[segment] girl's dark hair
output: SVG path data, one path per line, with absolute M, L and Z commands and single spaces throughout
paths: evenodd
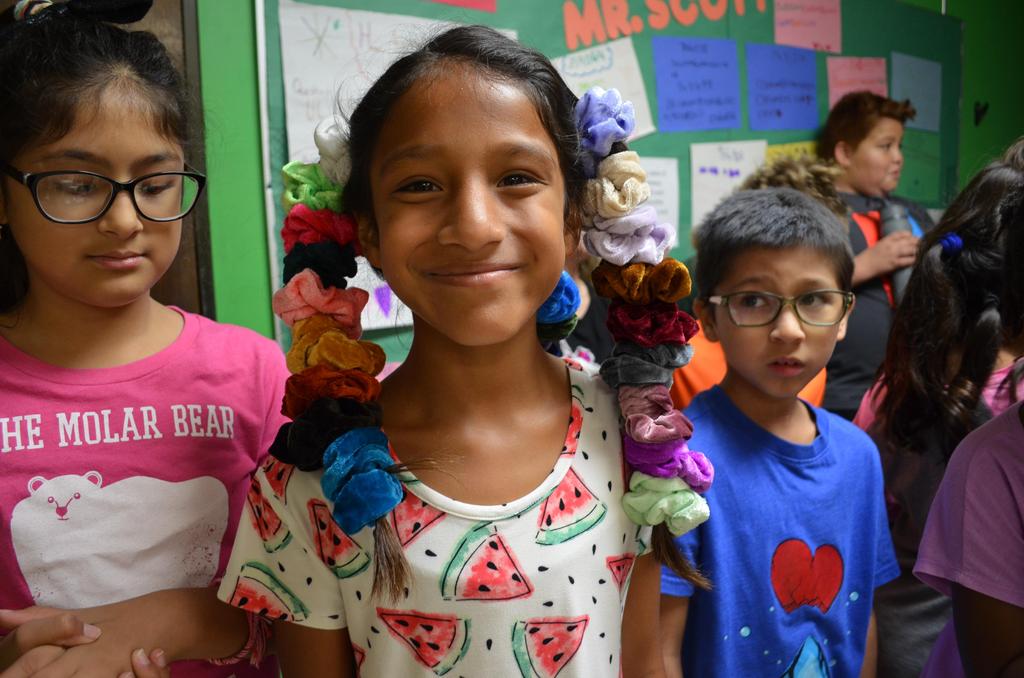
M 906 121 L 915 117 L 916 111 L 909 100 L 898 101 L 867 91 L 858 91 L 846 94 L 833 106 L 819 135 L 817 147 L 819 156 L 826 160 L 835 160 L 835 146 L 840 142 L 844 142 L 854 149 L 863 141 L 882 118 L 891 118 L 904 125 Z
M 372 191 L 369 172 L 372 155 L 382 128 L 394 103 L 423 76 L 457 64 L 463 64 L 515 85 L 531 100 L 557 149 L 560 166 L 565 182 L 565 224 L 570 233 L 579 234 L 583 221 L 581 208 L 586 179 L 579 155 L 579 135 L 575 125 L 574 110 L 577 99 L 547 57 L 488 27 L 476 25 L 450 29 L 432 39 L 419 49 L 397 60 L 371 87 L 349 117 L 349 145 L 352 165 L 351 176 L 344 190 L 344 203 L 347 210 L 359 215 L 373 216 Z
M 81 1 L 45 9 L 30 20 L 14 23 L 12 9 L 0 13 L 0 167 L 9 164 L 16 155 L 30 144 L 57 140 L 69 132 L 81 110 L 97 104 L 100 95 L 112 87 L 135 95 L 135 100 L 148 106 L 161 133 L 185 145 L 187 137 L 185 100 L 178 73 L 165 47 L 149 32 L 128 32 L 102 20 L 132 20 L 139 17 L 138 2 L 105 2 L 101 12 Z M 15 309 L 29 290 L 26 264 L 8 227 L 0 240 L 0 313 Z
M 937 436 L 947 458 L 962 438 L 979 424 L 976 409 L 1003 342 L 1020 337 L 1024 328 L 1024 276 L 1019 269 L 1024 252 L 1024 137 L 1010 147 L 1003 157 L 984 168 L 949 206 L 939 224 L 921 241 L 915 266 L 902 301 L 896 313 L 880 375 L 884 395 L 879 406 L 877 426 L 884 440 L 896 450 L 920 450 Z M 1017 383 L 1023 365 L 1011 371 L 1008 386 L 1012 400 L 1017 400 Z M 948 244 L 944 253 L 943 238 L 954 233 L 963 243 L 958 254 Z
M 579 136 L 574 113 L 577 99 L 547 57 L 487 27 L 477 25 L 452 28 L 436 36 L 419 49 L 395 61 L 370 88 L 349 116 L 349 147 L 351 162 L 351 175 L 344 189 L 344 203 L 347 210 L 361 216 L 373 216 L 372 187 L 370 177 L 370 164 L 380 132 L 396 102 L 422 77 L 441 73 L 442 69 L 463 65 L 517 86 L 531 100 L 556 148 L 565 184 L 565 228 L 577 237 L 583 225 L 582 203 L 587 178 L 581 162 Z M 375 551 L 388 557 L 377 557 L 374 562 L 373 594 L 396 598 L 408 583 L 409 573 L 402 549 L 390 521 L 385 516 L 376 522 L 374 530 Z M 656 556 L 683 577 L 703 587 L 708 583 L 678 552 L 665 525 L 654 527 L 652 544 Z M 360 237 L 374 237 L 373 232 Z

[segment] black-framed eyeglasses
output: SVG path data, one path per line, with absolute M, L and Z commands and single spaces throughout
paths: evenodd
M 127 192 L 137 213 L 146 220 L 157 222 L 169 222 L 183 218 L 193 209 L 205 185 L 206 176 L 192 170 L 149 173 L 128 182 L 120 182 L 97 173 L 85 171 L 67 170 L 27 173 L 8 165 L 3 172 L 28 187 L 41 214 L 51 221 L 62 224 L 85 224 L 101 218 L 110 208 L 119 192 Z
M 842 320 L 854 299 L 853 293 L 833 289 L 812 290 L 794 297 L 784 297 L 770 292 L 754 291 L 740 291 L 725 295 L 716 295 L 708 297 L 708 302 L 725 307 L 732 322 L 738 327 L 757 327 L 769 325 L 776 320 L 785 306 L 791 306 L 799 320 L 807 325 L 818 326 L 834 326 Z

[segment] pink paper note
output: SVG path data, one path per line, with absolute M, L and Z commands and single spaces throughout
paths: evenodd
M 867 90 L 888 98 L 887 66 L 885 58 L 843 57 L 831 57 L 827 57 L 828 88 L 829 92 L 829 109 L 844 95 L 850 92 Z
M 492 13 L 496 12 L 497 0 L 433 0 L 434 2 L 458 6 L 473 9 L 484 11 Z
M 775 29 L 775 43 L 837 53 L 842 51 L 842 25 L 840 0 L 776 0 L 774 13 Z

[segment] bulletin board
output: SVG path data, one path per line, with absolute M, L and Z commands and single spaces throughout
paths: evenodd
M 522 42 L 550 56 L 563 73 L 571 71 L 582 85 L 591 65 L 596 72 L 613 60 L 620 65 L 634 54 L 640 77 L 607 84 L 629 92 L 639 109 L 646 107 L 653 130 L 629 143 L 640 155 L 678 161 L 668 181 L 677 181 L 678 239 L 672 256 L 683 260 L 693 253 L 690 238 L 693 209 L 691 186 L 697 172 L 739 172 L 729 167 L 699 164 L 696 157 L 720 145 L 726 155 L 753 148 L 754 158 L 805 146 L 826 118 L 830 105 L 830 69 L 846 69 L 832 73 L 833 82 L 857 80 L 857 56 L 868 66 L 865 87 L 880 76 L 890 97 L 929 99 L 919 109 L 918 123 L 909 124 L 904 139 L 905 168 L 897 193 L 929 207 L 943 207 L 956 192 L 962 61 L 962 23 L 958 20 L 893 0 L 458 0 L 300 0 L 315 15 L 322 6 L 456 23 L 479 23 L 514 32 Z M 310 45 L 346 31 L 352 43 L 365 40 L 375 22 L 362 27 L 308 20 L 309 37 L 281 46 L 281 4 L 290 4 L 293 22 L 297 0 L 263 0 L 265 59 L 265 119 L 268 167 L 279 168 L 299 151 L 289 149 L 285 94 L 310 84 L 286 79 L 283 64 L 289 50 L 310 50 Z M 284 215 L 280 206 L 281 180 L 278 171 L 271 171 L 269 186 L 276 212 L 272 228 L 279 228 Z M 777 49 L 776 34 L 786 40 L 820 40 L 824 43 Z M 407 49 L 413 49 L 426 33 L 410 28 Z M 719 56 L 735 63 L 718 73 Z

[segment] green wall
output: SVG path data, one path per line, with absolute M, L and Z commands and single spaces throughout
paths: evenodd
M 210 178 L 209 196 L 214 285 L 218 320 L 247 326 L 270 336 L 274 325 L 269 305 L 272 288 L 267 260 L 264 196 L 262 187 L 258 91 L 257 87 L 255 6 L 251 0 L 198 0 L 203 109 L 205 114 L 207 167 Z M 959 179 L 961 186 L 976 171 L 1024 131 L 1024 72 L 1019 70 L 1019 42 L 1024 34 L 1024 3 L 1013 0 L 948 0 L 948 13 L 964 21 L 964 68 L 959 157 Z M 990 103 L 988 113 L 979 126 L 974 125 L 974 101 Z M 903 0 L 938 12 L 941 0 Z

